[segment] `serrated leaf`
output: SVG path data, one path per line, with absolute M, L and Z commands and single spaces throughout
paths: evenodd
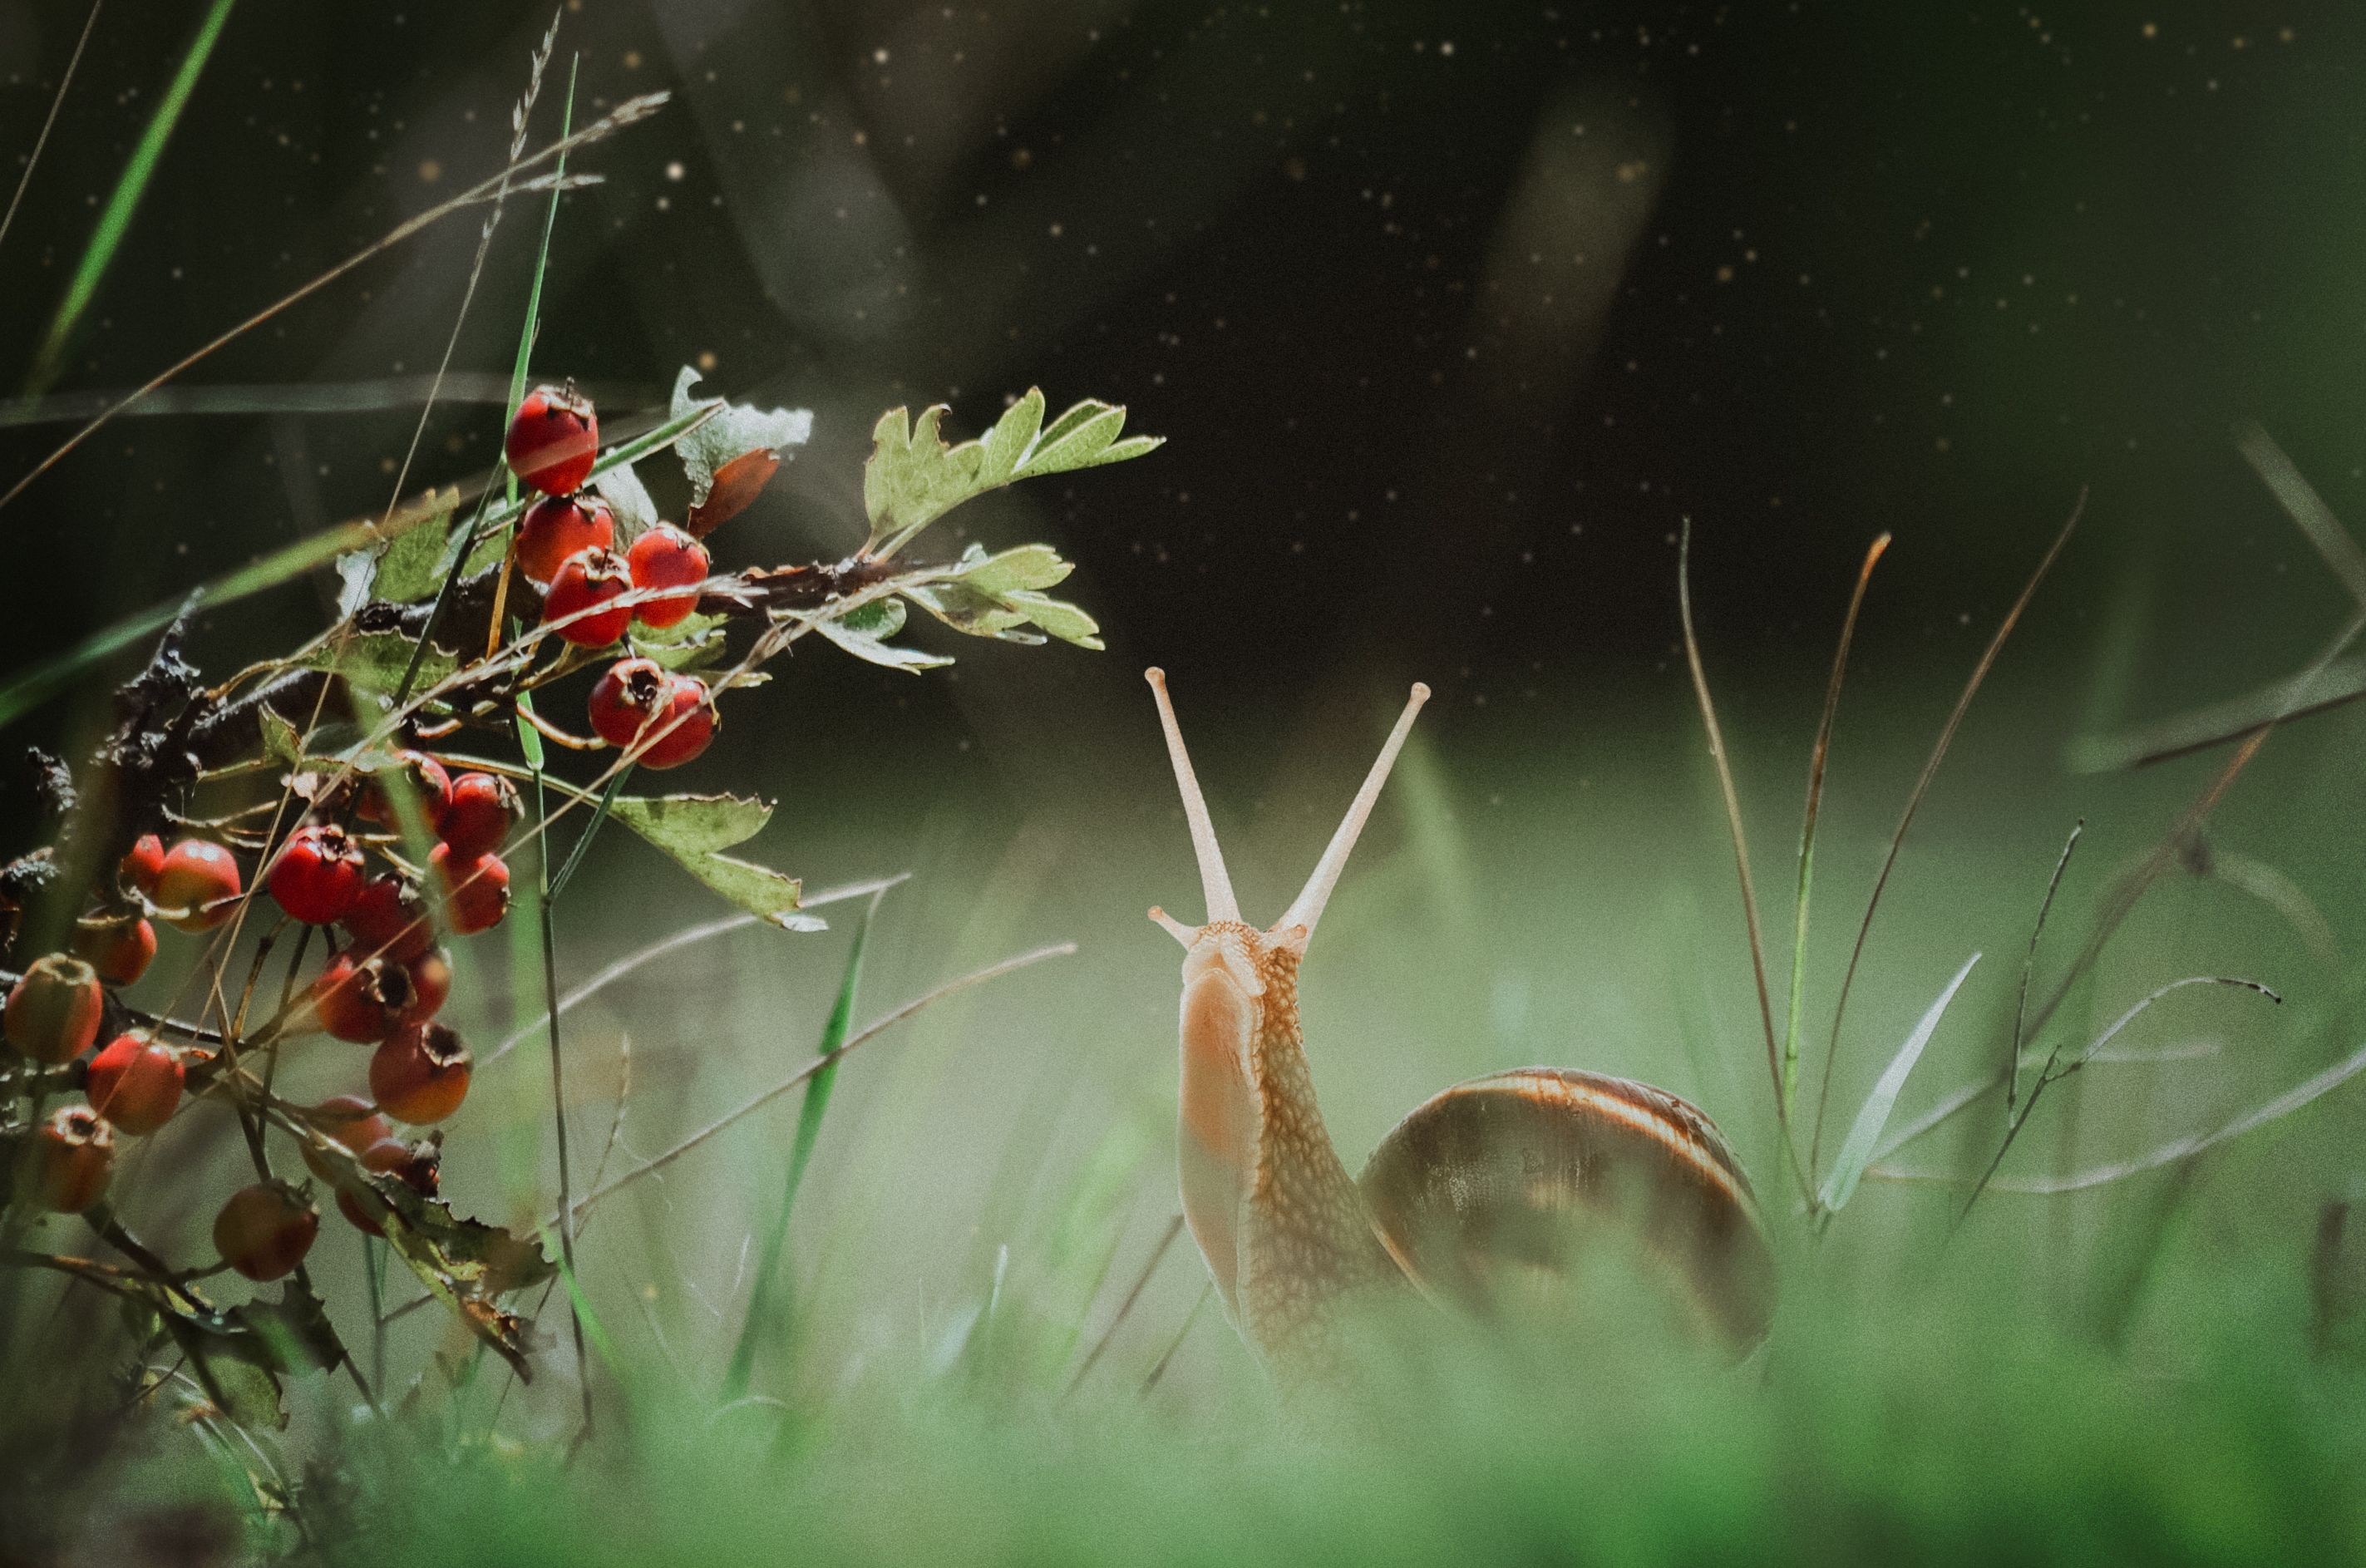
M 684 859 L 682 863 L 690 873 L 733 905 L 787 931 L 814 931 L 828 929 L 825 920 L 797 911 L 802 885 L 798 879 L 751 863 L 715 853 Z
M 839 620 L 826 620 L 817 623 L 815 629 L 840 649 L 860 659 L 880 666 L 918 674 L 924 670 L 942 667 L 954 661 L 949 657 L 931 653 L 925 649 L 886 642 L 878 635 L 850 627 Z
M 756 450 L 779 454 L 788 447 L 805 444 L 810 437 L 813 417 L 810 410 L 763 409 L 721 401 L 720 411 L 681 438 L 676 447 L 691 483 L 693 507 L 704 505 L 715 487 L 718 473 L 736 459 Z M 702 378 L 693 368 L 684 366 L 677 379 L 670 410 L 676 419 L 693 412 L 708 400 L 693 399 L 691 390 Z
M 879 638 L 892 637 L 903 628 L 907 619 L 907 608 L 900 600 L 886 597 L 859 606 L 838 618 L 838 624 L 851 630 Z
M 1156 438 L 1142 437 L 1117 443 L 1126 414 L 1122 407 L 1089 399 L 1072 406 L 1048 427 L 1041 427 L 1043 404 L 1040 390 L 1031 389 L 984 437 L 948 446 L 939 432 L 946 407 L 932 405 L 912 421 L 904 408 L 889 411 L 873 428 L 873 452 L 865 468 L 865 503 L 873 527 L 868 548 L 873 555 L 890 555 L 934 519 L 959 503 L 1019 479 L 1060 472 L 1140 455 L 1160 444 Z
M 1099 411 L 1072 424 L 1065 414 L 1054 432 L 1048 432 L 1021 465 L 1020 472 L 1030 478 L 1088 467 L 1114 442 L 1123 427 L 1126 412 L 1121 406 L 1095 405 Z
M 464 575 L 472 576 L 500 564 L 508 552 L 510 538 L 509 534 L 501 529 L 486 528 L 470 552 L 463 570 Z
M 968 635 L 1028 643 L 1041 643 L 1041 637 L 1022 630 L 1031 620 L 1028 613 L 1007 606 L 1003 602 L 975 592 L 957 582 L 917 584 L 903 591 L 906 597 L 947 625 Z
M 991 483 L 1008 482 L 1040 432 L 1045 401 L 1040 389 L 1032 388 L 1008 410 L 984 439 L 978 477 Z
M 278 1427 L 287 1423 L 278 1383 L 281 1376 L 334 1367 L 344 1353 L 320 1299 L 291 1280 L 283 1285 L 276 1303 L 260 1298 L 227 1311 L 215 1307 L 192 1283 L 165 1283 L 79 1258 L 53 1258 L 55 1267 L 144 1309 L 149 1321 L 186 1356 L 193 1374 L 210 1398 L 244 1425 Z
M 450 522 L 457 503 L 457 493 L 448 491 L 448 503 L 392 539 L 378 557 L 368 592 L 371 598 L 394 604 L 414 604 L 433 596 L 440 587 L 445 569 L 445 557 L 449 545 Z
M 297 667 L 334 671 L 368 693 L 392 692 L 402 679 L 417 640 L 394 631 L 358 633 L 341 639 L 332 638 L 296 660 Z M 460 666 L 456 654 L 431 643 L 421 661 L 416 689 L 424 690 L 451 676 Z
M 693 613 L 667 628 L 657 628 L 637 626 L 631 635 L 636 651 L 670 671 L 693 671 L 716 664 L 727 651 L 727 616 Z
M 1955 996 L 1981 955 L 1977 952 L 1969 957 L 1925 1013 L 1881 1075 L 1859 1111 L 1824 1183 L 1820 1201 L 1827 1211 L 1837 1212 L 1851 1199 L 1873 1156 L 1884 1129 L 1908 1077 Z
M 612 508 L 617 525 L 615 547 L 620 551 L 659 520 L 657 506 L 631 463 L 618 464 L 592 480 L 592 489 Z
M 985 558 L 961 571 L 957 581 L 975 592 L 993 596 L 1054 586 L 1070 575 L 1075 568 L 1049 546 L 1035 544 L 1018 547 Z
M 275 761 L 292 765 L 299 764 L 303 761 L 301 738 L 291 722 L 265 702 L 258 708 L 258 721 L 265 754 Z
M 1098 635 L 1098 623 L 1077 605 L 1030 591 L 1017 591 L 1001 596 L 1004 604 L 1025 612 L 1031 621 L 1053 637 L 1097 651 L 1105 649 Z
M 757 797 L 680 795 L 662 797 L 621 796 L 612 803 L 610 815 L 659 848 L 678 858 L 710 853 L 736 846 L 757 835 L 770 820 L 773 807 Z

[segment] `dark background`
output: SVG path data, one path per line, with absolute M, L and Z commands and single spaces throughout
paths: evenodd
M 2358 511 L 2364 15 L 2350 6 L 2005 6 L 1012 3 L 952 6 L 594 0 L 569 7 L 532 141 L 554 134 L 569 57 L 580 54 L 579 123 L 630 95 L 670 86 L 674 105 L 578 162 L 607 177 L 560 214 L 536 367 L 600 389 L 612 416 L 659 400 L 680 364 L 704 364 L 714 390 L 816 408 L 817 438 L 760 506 L 717 540 L 724 562 L 835 556 L 860 537 L 859 463 L 879 409 L 947 399 L 968 434 L 1024 387 L 1117 400 L 1171 445 L 1150 459 L 967 510 L 942 538 L 1049 536 L 1082 565 L 1069 587 L 1109 627 L 1114 666 L 1164 661 L 1211 700 L 1350 671 L 1377 688 L 1424 675 L 1466 716 L 1572 680 L 1674 688 L 1674 534 L 1692 516 L 1702 615 L 1726 670 L 1813 681 L 1866 539 L 1898 531 L 1862 635 L 1863 669 L 1957 677 L 2085 484 L 2090 518 L 2030 634 L 2067 659 L 2112 593 L 2139 607 L 2146 664 L 2190 697 L 2264 679 L 2321 637 L 2340 600 L 2232 450 L 2230 422 L 2260 418 L 2337 508 Z M 55 390 L 123 389 L 500 163 L 543 6 L 242 0 Z M 417 403 L 330 414 L 265 389 L 265 414 L 125 418 L 9 507 L 6 667 L 311 529 L 385 505 Z M 96 212 L 204 7 L 112 0 L 0 258 L 0 366 L 28 366 Z M 465 215 L 367 265 L 191 372 L 190 385 L 363 384 L 429 371 L 457 310 L 479 225 Z M 0 144 L 20 166 L 86 11 L 65 0 L 0 0 Z M 835 660 L 807 661 L 797 712 L 817 722 L 939 722 L 961 681 L 916 682 Z M 499 374 L 509 366 L 540 208 L 524 205 L 501 226 L 454 367 Z M 319 587 L 288 590 L 208 624 L 208 668 L 281 648 L 321 625 Z M 456 403 L 435 412 L 411 487 L 481 474 L 499 434 L 492 408 Z M 0 434 L 0 479 L 12 480 L 73 428 L 18 405 Z M 1085 654 L 964 649 L 963 674 L 1021 658 L 1056 694 Z M 58 703 L 19 735 L 53 738 L 76 709 Z

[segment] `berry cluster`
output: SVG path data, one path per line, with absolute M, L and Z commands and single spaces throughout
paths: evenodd
M 317 1028 L 343 1040 L 376 1046 L 366 1075 L 373 1100 L 340 1099 L 316 1108 L 311 1122 L 323 1137 L 344 1145 L 366 1171 L 391 1173 L 431 1196 L 436 1188 L 436 1146 L 397 1139 L 386 1118 L 421 1128 L 449 1118 L 465 1099 L 473 1062 L 466 1043 L 435 1017 L 451 992 L 452 967 L 434 933 L 469 934 L 498 924 L 508 908 L 509 870 L 498 852 L 519 814 L 518 795 L 506 780 L 477 771 L 453 778 L 435 758 L 413 751 L 399 759 L 422 814 L 437 836 L 426 870 L 435 903 L 395 856 L 398 810 L 377 779 L 321 803 L 269 861 L 263 887 L 291 920 L 344 931 L 289 1028 Z M 152 833 L 133 844 L 105 908 L 78 925 L 72 953 L 51 953 L 32 964 L 7 995 L 5 1038 L 17 1055 L 44 1066 L 66 1066 L 97 1044 L 107 987 L 141 979 L 158 948 L 152 919 L 193 933 L 214 930 L 238 906 L 244 884 L 231 850 L 206 840 L 185 839 L 169 849 Z M 57 1109 L 24 1142 L 17 1170 L 20 1194 L 36 1208 L 81 1213 L 101 1201 L 109 1182 L 117 1137 L 147 1135 L 163 1126 L 180 1105 L 187 1067 L 207 1057 L 133 1030 L 93 1054 L 84 1071 L 85 1100 Z M 268 1181 L 235 1193 L 216 1218 L 215 1243 L 228 1264 L 254 1280 L 277 1279 L 303 1260 L 319 1222 L 306 1191 Z M 377 1225 L 341 1188 L 339 1206 L 358 1226 L 376 1234 Z M 334 1188 L 335 1172 L 307 1146 L 308 1164 Z
M 505 454 L 519 479 L 542 493 L 518 523 L 513 548 L 515 569 L 543 592 L 542 622 L 569 644 L 603 649 L 625 638 L 635 623 L 654 631 L 676 626 L 697 609 L 697 585 L 709 576 L 712 559 L 703 543 L 681 528 L 661 522 L 644 530 L 621 556 L 616 552 L 616 517 L 607 502 L 582 491 L 597 449 L 597 419 L 591 402 L 570 389 L 543 387 L 524 399 L 505 439 Z M 625 658 L 605 672 L 592 693 L 589 716 L 593 732 L 650 769 L 666 769 L 688 762 L 705 750 L 718 725 L 712 692 L 703 680 L 668 671 L 648 658 Z M 646 595 L 632 603 L 615 604 L 635 592 Z

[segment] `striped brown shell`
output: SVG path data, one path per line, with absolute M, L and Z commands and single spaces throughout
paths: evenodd
M 1774 1269 L 1749 1181 L 1715 1125 L 1697 1109 L 1671 1094 L 1628 1080 L 1567 1069 L 1535 1067 L 1493 1074 L 1448 1089 L 1412 1111 L 1378 1146 L 1358 1180 L 1381 1240 L 1410 1278 L 1427 1292 L 1486 1313 L 1578 1269 L 1583 1249 L 1606 1238 L 1605 1225 L 1664 1265 L 1711 1324 L 1739 1348 L 1763 1338 L 1774 1303 Z

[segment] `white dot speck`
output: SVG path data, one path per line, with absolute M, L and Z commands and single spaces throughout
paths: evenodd
M 679 182 L 685 178 L 686 173 L 685 165 L 681 161 L 673 161 L 667 164 L 664 173 L 669 181 Z

